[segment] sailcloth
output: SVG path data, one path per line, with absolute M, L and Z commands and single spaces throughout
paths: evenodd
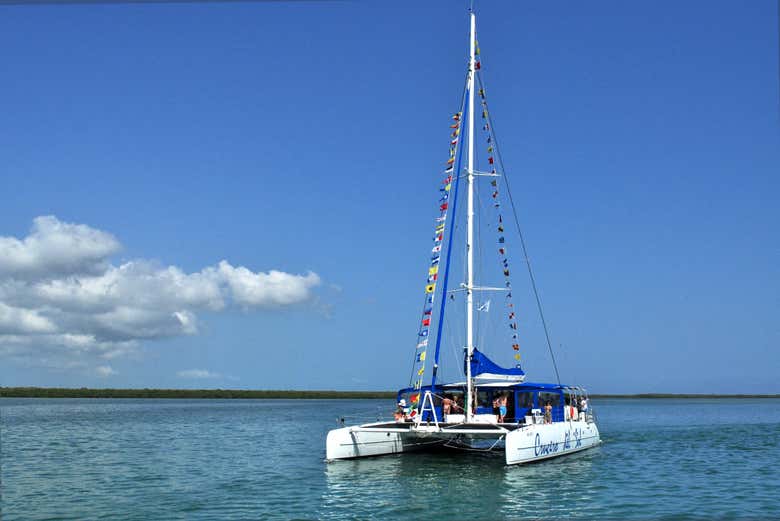
M 525 373 L 520 367 L 508 368 L 503 368 L 488 358 L 485 354 L 474 348 L 471 361 L 471 371 L 472 377 L 482 380 L 514 381 L 519 382 L 523 381 L 525 377 Z

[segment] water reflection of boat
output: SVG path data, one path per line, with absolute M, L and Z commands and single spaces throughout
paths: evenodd
M 475 30 L 475 14 L 471 12 L 467 79 L 460 110 L 452 116 L 449 157 L 444 170 L 427 279 L 409 386 L 398 392 L 399 409 L 394 421 L 370 423 L 332 430 L 328 433 L 326 445 L 327 460 L 337 460 L 436 449 L 483 451 L 504 451 L 506 464 L 531 462 L 584 450 L 600 443 L 600 436 L 584 389 L 555 383 L 527 383 L 520 361 L 519 309 L 514 308 L 508 251 L 508 229 L 512 223 L 516 228 L 553 363 L 552 349 L 534 280 L 488 109 Z M 466 333 L 457 340 L 457 346 L 463 346 L 463 381 L 439 383 L 440 358 L 445 316 L 458 309 L 446 303 L 463 297 L 465 314 L 457 329 Z M 461 179 L 465 184 L 465 223 L 463 281 L 455 290 L 448 287 L 456 226 L 447 223 L 457 219 Z M 502 335 L 511 351 L 514 367 L 502 367 L 485 355 L 484 346 L 494 348 L 501 340 L 489 341 L 488 336 Z M 486 154 L 484 164 L 478 166 L 475 151 L 475 107 L 479 101 Z M 489 265 L 474 258 L 476 252 L 497 252 L 491 286 Z M 508 195 L 510 213 L 503 214 L 503 192 Z M 502 303 L 491 308 L 490 294 L 498 294 Z M 490 317 L 498 317 L 504 326 L 490 322 Z M 488 225 L 495 237 L 486 239 Z M 466 146 L 460 131 L 468 137 Z M 462 169 L 464 149 L 467 157 Z M 478 272 L 480 283 L 474 281 Z
M 596 493 L 593 486 L 599 483 L 599 476 L 594 475 L 593 452 L 580 452 L 557 464 L 547 465 L 530 465 L 505 467 L 500 496 L 497 500 L 501 507 L 496 519 L 557 519 L 573 517 L 572 512 L 585 512 L 593 504 Z M 559 484 L 552 493 L 549 484 L 552 482 Z
M 379 458 L 359 458 L 325 466 L 326 486 L 320 500 L 316 519 L 343 519 L 346 511 L 355 519 L 383 518 L 414 519 L 429 513 L 432 503 L 442 519 L 540 519 L 572 517 L 572 512 L 588 510 L 598 492 L 599 477 L 595 475 L 594 452 L 587 451 L 544 465 L 505 466 L 503 454 L 497 452 L 483 453 L 468 452 L 455 459 L 445 453 L 416 453 L 413 459 L 402 454 Z

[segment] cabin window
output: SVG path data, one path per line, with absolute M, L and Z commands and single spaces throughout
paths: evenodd
M 552 392 L 539 392 L 539 405 L 542 409 L 549 401 L 553 408 L 560 406 L 560 394 Z
M 492 401 L 490 397 L 490 393 L 487 391 L 478 391 L 477 395 L 477 399 L 478 407 L 492 407 Z
M 517 408 L 525 408 L 529 409 L 533 408 L 533 392 L 517 392 Z

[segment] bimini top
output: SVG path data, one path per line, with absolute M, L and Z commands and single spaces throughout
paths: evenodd
M 504 368 L 496 364 L 483 353 L 474 348 L 471 363 L 472 376 L 476 381 L 476 387 L 505 388 L 509 387 L 520 390 L 538 391 L 569 390 L 584 390 L 578 387 L 574 387 L 562 384 L 530 382 L 525 382 L 525 373 L 519 366 L 514 368 Z M 443 388 L 454 389 L 466 387 L 466 381 L 438 384 Z M 399 390 L 399 394 L 421 390 L 430 390 L 432 386 L 426 385 L 419 388 L 412 387 Z

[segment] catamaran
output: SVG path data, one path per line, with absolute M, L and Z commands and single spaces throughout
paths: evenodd
M 600 444 L 600 436 L 585 388 L 561 384 L 544 316 L 488 108 L 476 31 L 476 15 L 471 9 L 468 69 L 460 109 L 450 120 L 449 157 L 444 168 L 421 315 L 415 343 L 409 386 L 398 391 L 395 419 L 333 429 L 327 434 L 326 457 L 328 461 L 433 449 L 504 451 L 506 464 L 520 464 L 577 452 Z M 558 383 L 529 383 L 520 362 L 520 332 L 523 328 L 514 304 L 508 252 L 509 244 L 505 228 L 514 222 Z M 442 383 L 442 351 L 447 338 L 454 338 L 462 361 L 452 365 L 462 372 L 454 382 Z M 475 252 L 489 249 L 497 253 L 496 276 L 501 282 L 491 286 L 474 279 L 488 271 L 483 263 L 475 267 Z M 503 367 L 489 358 L 484 351 L 499 347 L 502 334 L 511 353 L 513 367 Z M 464 253 L 462 271 L 464 278 L 457 288 L 449 287 L 454 252 Z M 481 130 L 486 154 L 481 157 L 485 167 L 477 164 L 476 142 L 478 138 L 475 110 L 478 102 L 481 109 Z M 465 331 L 446 318 L 453 313 L 455 298 L 463 299 Z M 456 224 L 461 184 L 465 183 L 465 230 Z M 497 236 L 491 241 L 475 237 L 490 226 Z M 506 190 L 512 214 L 504 214 L 502 191 Z M 503 302 L 491 307 L 491 294 Z M 456 245 L 456 237 L 463 239 L 465 251 Z M 501 327 L 484 317 L 498 317 Z

